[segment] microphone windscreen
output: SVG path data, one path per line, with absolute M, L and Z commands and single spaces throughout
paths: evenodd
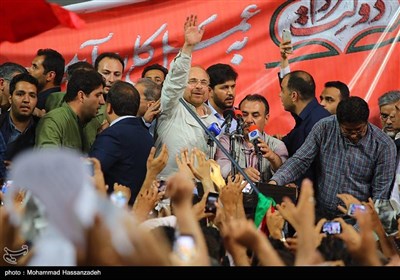
M 256 125 L 251 125 L 249 128 L 249 132 L 248 136 L 250 141 L 253 141 L 258 139 L 261 135 Z
M 237 109 L 236 110 L 235 108 L 234 113 L 236 119 L 240 117 L 243 117 L 243 114 L 241 110 Z
M 212 133 L 213 133 L 214 136 L 218 136 L 220 134 L 221 130 L 221 129 L 218 123 L 215 122 L 211 124 L 208 128 L 208 130 Z
M 229 116 L 232 120 L 235 116 L 234 111 L 231 109 L 227 109 L 223 111 L 223 116 L 226 120 Z
M 250 125 L 249 128 L 250 133 L 252 131 L 258 130 L 257 126 L 253 124 L 254 125 Z

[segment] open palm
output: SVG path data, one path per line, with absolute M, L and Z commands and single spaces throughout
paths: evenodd
M 185 43 L 189 45 L 194 45 L 200 42 L 204 33 L 204 28 L 198 28 L 197 21 L 197 16 L 193 15 L 189 16 L 191 17 L 187 17 L 184 27 L 185 33 Z

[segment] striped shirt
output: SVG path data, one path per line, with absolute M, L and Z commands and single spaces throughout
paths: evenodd
M 335 215 L 339 214 L 337 207 L 340 201 L 336 194 L 349 193 L 361 201 L 367 201 L 369 197 L 373 199 L 388 199 L 395 172 L 396 154 L 396 148 L 392 140 L 377 127 L 369 123 L 366 135 L 356 144 L 351 143 L 348 139 L 341 134 L 339 124 L 335 116 L 331 116 L 321 120 L 316 124 L 303 144 L 292 157 L 288 159 L 274 175 L 271 179 L 276 181 L 278 185 L 283 185 L 294 181 L 302 175 L 309 167 L 315 158 L 318 166 L 316 191 L 317 207 L 327 213 Z

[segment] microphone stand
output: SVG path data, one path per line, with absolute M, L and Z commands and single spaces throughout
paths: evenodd
M 204 124 L 199 118 L 196 114 L 186 103 L 183 99 L 182 97 L 178 99 L 185 108 L 193 117 L 196 121 L 203 129 L 206 133 L 217 145 L 221 150 L 228 158 L 236 168 L 243 176 L 250 185 L 251 187 L 256 193 L 258 195 L 260 192 L 253 182 L 252 181 L 247 175 L 244 171 L 239 165 L 232 157 L 229 153 L 218 140 L 207 128 Z
M 263 171 L 262 172 L 263 164 L 263 157 L 261 151 L 258 151 L 257 155 L 258 163 L 258 168 L 260 172 L 260 182 L 264 182 Z
M 235 161 L 236 162 L 236 158 L 235 143 L 235 134 L 233 133 L 229 133 L 230 143 L 230 147 L 231 155 L 234 160 L 234 161 L 231 161 L 231 168 L 232 176 L 234 176 L 238 173 L 237 172 L 236 168 L 233 162 Z
M 209 147 L 209 158 L 212 158 L 214 144 L 214 140 L 213 142 L 212 138 L 209 137 L 207 141 L 207 143 Z
M 243 138 L 243 135 L 239 132 L 240 130 L 238 129 L 232 132 L 233 133 L 228 134 L 230 138 L 230 149 L 232 158 L 237 162 L 236 147 L 235 147 L 236 145 L 235 140 L 241 138 Z M 235 176 L 238 172 L 238 171 L 234 163 L 232 162 L 231 161 L 231 166 L 232 176 Z

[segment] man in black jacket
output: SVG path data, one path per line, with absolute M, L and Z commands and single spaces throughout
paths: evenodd
M 0 161 L 0 177 L 4 179 L 5 173 L 4 175 L 5 168 L 14 157 L 23 150 L 33 147 L 35 142 L 35 132 L 37 120 L 33 115 L 33 112 L 37 104 L 38 80 L 26 72 L 15 76 L 10 83 L 10 102 L 11 106 L 9 111 L 1 115 L 0 120 L 0 132 L 2 137 L 0 146 L 4 148 L 0 150 L 0 154 L 4 161 Z

